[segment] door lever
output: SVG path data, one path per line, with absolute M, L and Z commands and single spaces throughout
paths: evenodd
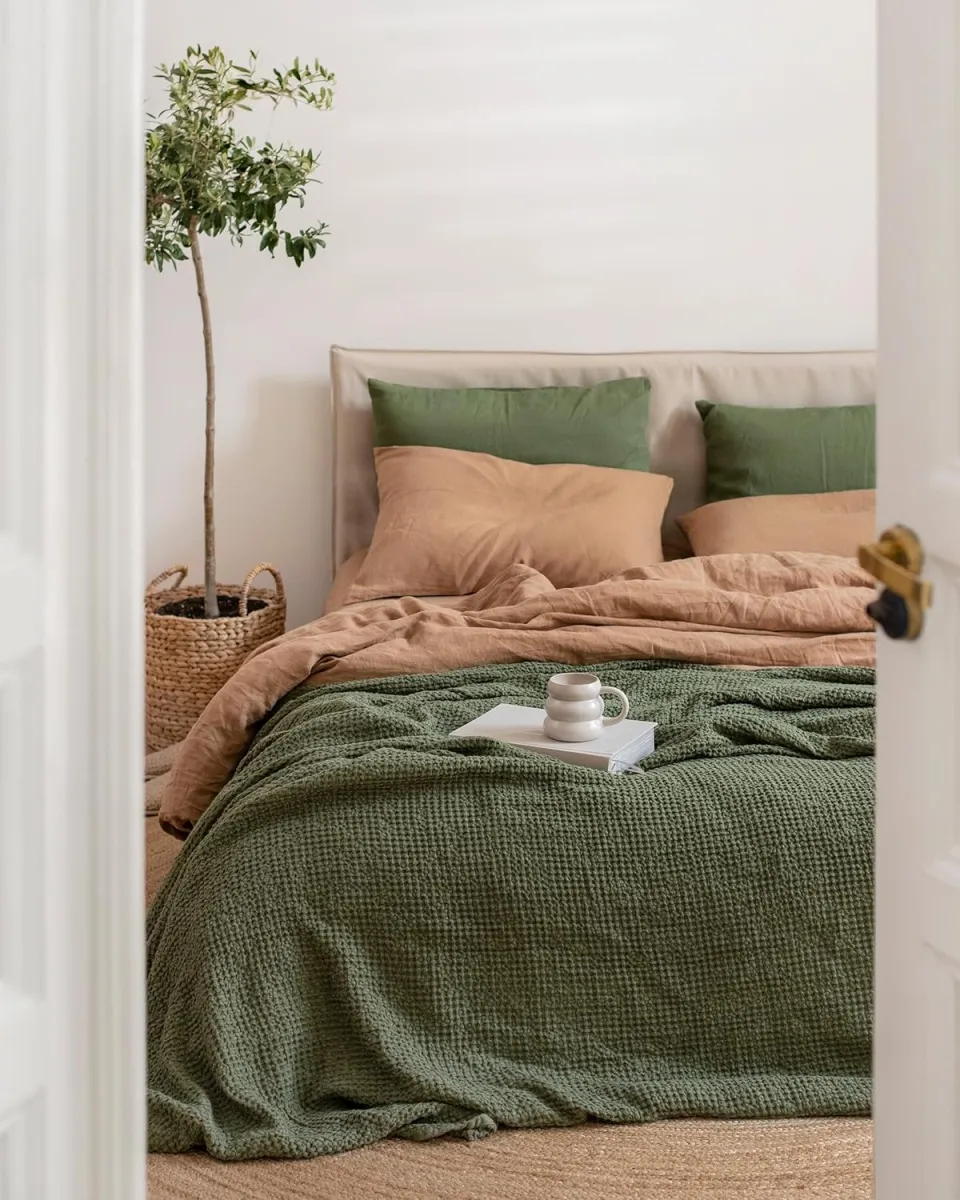
M 877 542 L 861 545 L 858 554 L 860 565 L 884 586 L 877 599 L 867 606 L 867 612 L 891 638 L 913 640 L 919 636 L 923 628 L 924 612 L 932 604 L 933 588 L 930 582 L 919 577 L 924 561 L 923 545 L 917 535 L 905 527 L 897 525 L 883 532 Z

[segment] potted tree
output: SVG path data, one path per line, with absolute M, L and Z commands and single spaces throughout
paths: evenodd
M 204 587 L 182 587 L 187 568 L 173 567 L 149 584 L 146 597 L 147 743 L 154 750 L 182 739 L 208 702 L 254 648 L 284 631 L 285 605 L 281 576 L 270 564 L 257 564 L 239 587 L 217 584 L 214 503 L 216 389 L 213 330 L 200 238 L 228 234 L 235 245 L 256 237 L 259 249 L 273 256 L 278 248 L 299 267 L 325 245 L 323 223 L 293 232 L 281 230 L 277 222 L 283 209 L 294 200 L 301 208 L 318 164 L 313 150 L 256 142 L 235 129 L 236 115 L 259 101 L 301 103 L 322 111 L 332 104 L 334 76 L 316 61 L 260 74 L 255 51 L 244 64 L 229 60 L 218 46 L 204 51 L 198 44 L 173 66 L 161 65 L 156 76 L 166 84 L 167 106 L 149 121 L 145 144 L 146 261 L 160 270 L 191 260 L 199 303 L 205 367 Z M 263 569 L 273 573 L 276 590 L 250 589 L 253 578 Z M 173 587 L 156 591 L 160 583 L 178 575 Z

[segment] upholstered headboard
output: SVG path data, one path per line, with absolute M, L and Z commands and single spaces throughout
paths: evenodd
M 702 504 L 705 482 L 703 437 L 695 400 L 704 399 L 740 404 L 790 407 L 868 403 L 875 401 L 875 354 L 870 351 L 772 354 L 766 353 L 695 352 L 590 354 L 527 352 L 419 351 L 362 350 L 332 347 L 331 370 L 334 411 L 334 474 L 333 543 L 334 569 L 370 542 L 377 515 L 377 492 L 372 450 L 373 430 L 367 379 L 440 387 L 535 386 L 589 384 L 618 377 L 647 376 L 651 380 L 650 442 L 652 471 L 673 476 L 675 485 L 665 524 L 665 543 L 675 538 L 674 517 Z

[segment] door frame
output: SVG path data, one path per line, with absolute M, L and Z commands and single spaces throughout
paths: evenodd
M 50 964 L 48 1020 L 52 1028 L 50 1069 L 59 1076 L 57 1112 L 50 1112 L 43 1152 L 52 1156 L 50 1200 L 143 1200 L 146 1194 L 143 765 L 144 749 L 142 371 L 143 187 L 143 0 L 0 0 L 0 6 L 35 6 L 31 18 L 39 43 L 11 47 L 38 75 L 39 111 L 24 115 L 34 128 L 8 178 L 44 204 L 48 242 L 36 252 L 43 312 L 44 406 L 53 436 L 47 438 L 44 494 L 46 695 L 60 699 L 46 717 L 45 750 L 54 783 L 46 814 L 50 846 L 46 914 L 55 948 Z

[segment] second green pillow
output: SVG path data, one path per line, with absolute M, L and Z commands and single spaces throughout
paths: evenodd
M 707 502 L 762 495 L 823 493 L 875 488 L 875 406 L 870 404 L 849 406 L 786 408 L 757 407 L 697 401 L 707 448 Z
M 369 380 L 377 446 L 420 445 L 467 451 L 533 464 L 571 463 L 646 471 L 650 468 L 646 435 L 649 411 L 650 380 L 639 377 L 612 380 L 585 387 L 491 388 L 437 389 Z

